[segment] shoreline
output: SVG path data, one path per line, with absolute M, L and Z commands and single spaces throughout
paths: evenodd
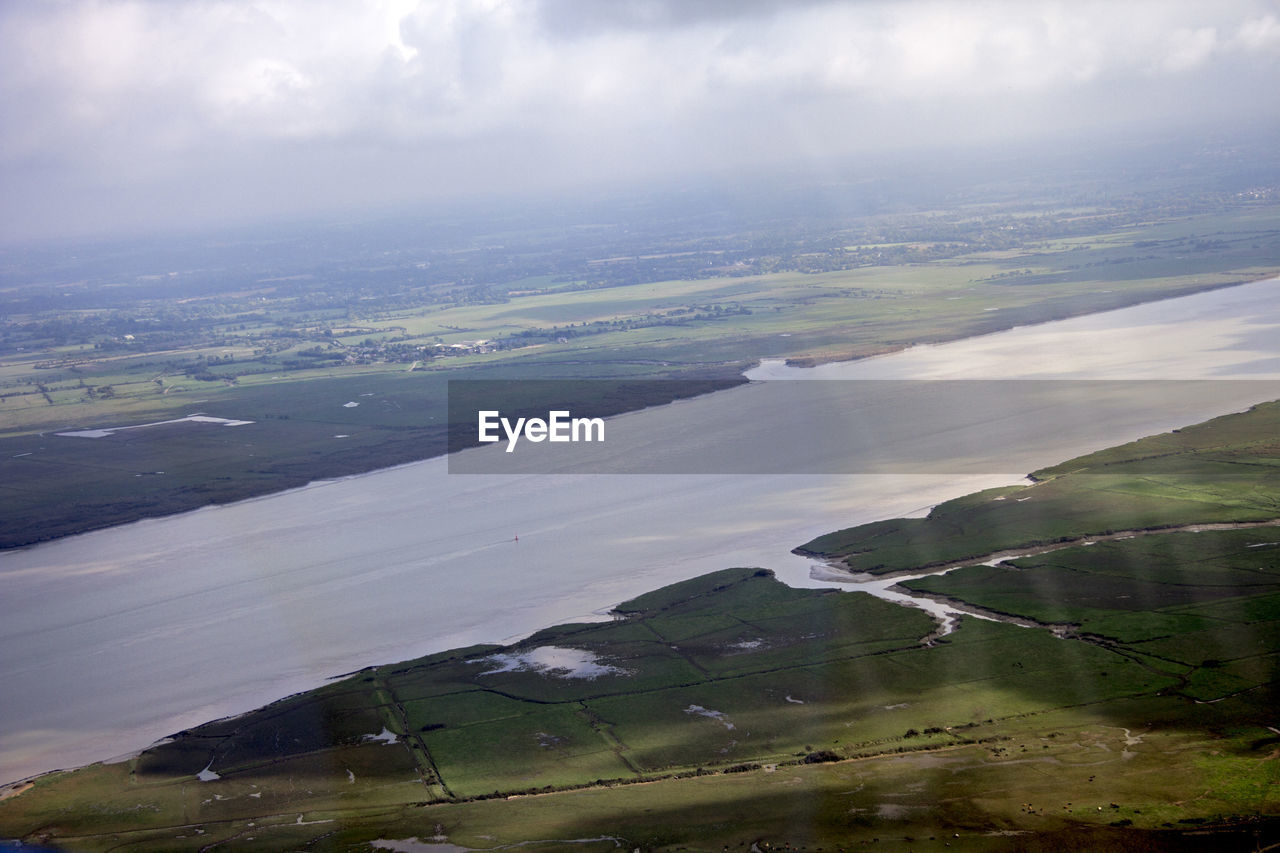
M 855 574 L 842 564 L 842 558 L 796 548 L 792 553 L 828 564 L 832 569 L 843 572 L 851 578 L 851 582 L 912 579 L 928 575 L 943 574 L 958 568 L 980 565 L 993 566 L 1008 560 L 1040 555 L 1072 547 L 1089 545 L 1102 542 L 1181 532 L 1199 532 L 1217 530 L 1247 529 L 1280 526 L 1280 517 L 1262 521 L 1210 522 L 1128 529 L 1097 534 L 1088 534 L 1068 540 L 1036 543 L 939 563 L 926 564 L 907 570 L 899 570 L 882 573 L 866 572 Z
M 1196 523 L 1115 531 L 1103 534 L 1089 535 L 1052 543 L 1010 548 L 962 559 L 880 574 L 851 571 L 839 557 L 828 557 L 796 548 L 792 553 L 809 558 L 822 565 L 827 581 L 842 585 L 842 591 L 864 592 L 891 603 L 924 609 L 940 621 L 937 629 L 924 637 L 920 642 L 926 645 L 955 631 L 957 619 L 966 615 L 990 621 L 996 621 L 1027 628 L 1042 628 L 1059 637 L 1074 636 L 1080 625 L 1068 623 L 1044 623 L 978 605 L 937 593 L 923 592 L 903 586 L 897 582 L 945 575 L 954 570 L 976 566 L 1000 566 L 1011 560 L 1051 553 L 1069 548 L 1090 546 L 1100 542 L 1124 540 L 1167 534 L 1280 527 L 1280 517 L 1263 521 Z M 924 605 L 924 601 L 933 602 L 953 612 L 937 615 Z M 883 591 L 895 596 L 880 595 Z M 901 598 L 914 599 L 915 603 Z
M 1275 275 L 1270 274 L 1234 282 L 1207 284 L 1178 294 L 1128 302 L 1112 307 L 1078 313 L 1069 313 L 1044 319 L 987 330 L 975 334 L 913 342 L 863 355 L 852 355 L 848 358 L 795 356 L 778 359 L 789 368 L 807 370 L 826 365 L 868 363 L 926 346 L 932 346 L 977 340 L 1019 329 L 1029 329 L 1061 321 L 1100 315 L 1145 305 L 1152 305 L 1212 292 L 1250 285 L 1262 281 L 1277 279 Z M 0 556 L 84 535 L 150 521 L 171 518 L 197 512 L 250 502 L 311 488 L 315 488 L 449 457 L 451 453 L 447 450 L 392 464 L 328 476 L 320 476 L 299 485 L 271 488 L 223 501 L 210 501 L 197 506 L 153 514 L 143 513 L 131 518 L 101 524 L 87 523 L 80 529 L 54 535 L 39 536 L 32 541 L 14 545 L 0 544 Z M 624 410 L 605 417 L 606 421 L 623 415 L 671 406 L 684 400 L 695 399 L 739 387 L 736 385 L 654 405 Z M 763 362 L 771 360 L 763 357 L 752 361 L 739 372 L 747 384 L 765 380 L 751 379 L 747 374 L 760 368 Z
M 1124 302 L 1116 306 L 1075 313 L 1070 313 L 993 329 L 959 337 L 945 337 L 917 341 L 901 346 L 891 347 L 864 355 L 852 355 L 848 358 L 813 356 L 784 357 L 780 359 L 786 366 L 801 369 L 817 368 L 826 365 L 868 361 L 880 359 L 923 346 L 934 346 L 951 343 L 962 340 L 973 341 L 1000 334 L 1016 329 L 1028 329 L 1062 321 L 1097 315 L 1139 306 L 1169 301 L 1230 288 L 1241 287 L 1259 282 L 1280 278 L 1275 273 L 1268 273 L 1257 277 L 1231 282 L 1208 284 L 1178 294 L 1152 299 Z M 757 361 L 754 366 L 758 367 L 761 362 Z
M 102 744 L 95 757 L 80 762 L 70 761 L 49 769 L 28 773 L 17 779 L 0 781 L 0 790 L 51 775 L 73 771 L 98 764 L 108 764 L 145 749 L 176 733 L 211 721 L 234 719 L 372 668 L 400 663 L 426 656 L 477 645 L 489 646 L 499 651 L 547 628 L 570 623 L 606 622 L 615 619 L 613 611 L 621 603 L 677 580 L 669 580 L 638 588 L 631 593 L 590 609 L 550 618 L 516 634 L 506 633 L 478 640 L 433 642 L 430 636 L 403 638 L 401 643 L 385 648 L 376 657 L 362 656 L 322 674 L 297 675 L 293 683 L 281 690 L 245 691 L 230 698 L 223 694 L 201 705 L 204 710 L 184 712 L 180 723 L 162 728 L 148 728 L 135 740 L 124 734 L 106 732 L 92 739 Z M 779 550 L 774 560 L 760 562 L 780 583 L 793 588 L 840 588 L 836 585 L 813 583 L 807 566 L 785 565 L 786 560 L 803 562 L 784 548 Z M 891 513 L 892 517 L 925 512 L 936 503 L 974 489 L 973 475 L 960 475 L 949 479 L 949 485 L 928 504 L 911 503 L 910 508 Z M 687 580 L 733 564 L 729 557 L 712 568 L 706 567 L 680 579 Z M 437 460 L 423 460 L 398 467 L 441 463 Z M 293 492 L 320 485 L 310 484 Z M 163 520 L 146 518 L 143 522 Z
M 318 680 L 307 677 L 296 682 L 293 689 L 287 688 L 283 696 L 280 692 L 273 692 L 270 698 L 265 701 L 254 697 L 247 692 L 242 696 L 243 702 L 232 702 L 230 707 L 223 705 L 220 714 L 218 709 L 219 701 L 212 702 L 205 706 L 211 713 L 201 717 L 195 724 L 211 719 L 218 719 L 238 716 L 259 707 L 265 706 L 297 694 L 321 686 L 326 682 L 343 676 L 339 675 L 327 675 Z M 416 460 L 385 468 L 338 477 L 318 480 L 280 492 L 275 492 L 245 499 L 245 502 L 261 500 L 289 492 L 296 492 L 331 485 L 371 474 L 383 472 L 394 469 L 408 468 L 410 466 L 427 464 L 441 457 L 437 456 L 426 459 Z M 416 648 L 399 653 L 393 652 L 377 659 L 382 660 L 400 659 L 405 660 L 434 652 L 430 649 L 423 651 L 423 645 L 418 643 Z M 64 767 L 37 773 L 24 777 L 24 780 L 37 778 L 52 773 L 64 772 L 68 769 Z M 541 629 L 534 628 L 519 635 L 512 635 L 499 642 L 504 645 L 508 644 L 517 637 L 524 636 Z M 366 662 L 350 670 L 357 672 L 369 666 L 376 666 L 382 664 L 375 663 L 371 664 Z M 188 512 L 192 513 L 224 506 L 219 504 L 205 506 Z M 170 516 L 139 519 L 137 523 L 151 521 L 157 521 Z M 968 492 L 968 486 L 958 486 L 960 495 Z M 670 406 L 678 402 L 687 402 L 687 400 L 675 400 L 661 405 Z M 541 627 L 545 627 L 549 624 L 557 624 L 566 620 L 558 618 L 555 622 L 545 623 Z M 776 573 L 781 581 L 786 575 L 780 571 Z M 446 642 L 442 649 L 456 647 Z M 897 517 L 900 513 L 890 511 L 890 517 Z M 76 766 L 84 766 L 100 762 L 90 761 L 85 764 Z M 151 737 L 147 738 L 149 743 L 155 742 L 156 738 Z M 192 714 L 198 715 L 203 712 L 196 711 Z M 184 715 L 193 720 L 195 716 Z M 59 537 L 58 542 L 62 539 L 71 537 Z M 188 727 L 184 722 L 182 728 Z M 304 679 L 307 684 L 301 684 Z M 116 752 L 120 751 L 117 745 Z M 361 659 L 367 661 L 368 657 Z

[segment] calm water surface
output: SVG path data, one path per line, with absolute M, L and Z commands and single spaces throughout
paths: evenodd
M 812 585 L 809 561 L 788 552 L 819 533 L 875 519 L 922 512 L 941 500 L 988 486 L 1017 482 L 1030 470 L 1096 448 L 1245 407 L 1258 387 L 1238 382 L 1238 391 L 1083 420 L 1049 406 L 939 427 L 938 441 L 964 448 L 966 464 L 935 473 L 815 475 L 450 475 L 441 458 L 230 505 L 91 533 L 0 556 L 0 782 L 131 752 L 166 734 L 217 716 L 241 712 L 346 671 L 456 646 L 510 639 L 547 625 L 587 616 L 664 583 L 731 566 L 766 566 L 790 583 Z M 1280 284 L 1272 281 L 803 372 L 768 362 L 749 374 L 754 378 L 1280 378 Z M 633 415 L 656 440 L 722 427 L 728 410 L 750 418 L 766 434 L 787 435 L 795 428 L 786 411 L 753 409 L 751 387 Z

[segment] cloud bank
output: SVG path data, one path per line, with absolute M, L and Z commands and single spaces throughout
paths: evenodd
M 1057 139 L 1075 134 L 1273 122 L 1280 105 L 1268 92 L 1280 91 L 1280 7 L 1260 0 L 1133 2 L 803 2 L 660 0 L 602 3 L 591 0 L 423 0 L 204 2 L 86 2 L 0 6 L 0 179 L 4 183 L 3 227 L 11 235 L 226 219 L 509 191 L 533 191 L 807 159 L 815 162 L 938 145 Z

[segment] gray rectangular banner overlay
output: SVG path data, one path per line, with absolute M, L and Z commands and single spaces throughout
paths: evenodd
M 1051 434 L 1060 447 L 1062 436 L 1077 455 L 1118 443 L 1164 432 L 1280 398 L 1280 380 L 785 380 L 746 383 L 708 393 L 727 384 L 593 380 L 462 381 L 449 382 L 450 474 L 815 474 L 979 473 L 1026 471 L 1066 459 L 1039 459 L 1037 451 Z M 499 440 L 481 442 L 482 432 Z

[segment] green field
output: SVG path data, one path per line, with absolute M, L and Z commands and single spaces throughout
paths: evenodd
M 834 534 L 844 554 L 884 552 L 905 569 L 912 540 L 921 565 L 973 551 L 1040 541 L 1053 547 L 1035 555 L 911 581 L 909 586 L 1060 630 L 963 617 L 955 633 L 924 643 L 936 626 L 928 615 L 860 593 L 790 589 L 757 568 L 729 569 L 666 587 L 620 605 L 615 622 L 553 626 L 511 647 L 481 646 L 368 669 L 245 715 L 197 726 L 120 763 L 43 776 L 0 802 L 0 834 L 70 850 L 372 850 L 378 840 L 443 839 L 466 848 L 703 850 L 784 848 L 997 849 L 1252 850 L 1280 842 L 1280 559 L 1280 493 L 1274 452 L 1279 403 L 1043 469 L 1038 485 L 1017 488 L 1043 501 L 1038 511 L 1010 498 L 1013 490 L 979 493 L 939 507 L 929 519 L 869 525 Z M 1229 521 L 1251 525 L 1190 531 L 1185 524 Z M 1137 500 L 1128 484 L 1154 482 Z
M 822 535 L 796 550 L 839 561 L 852 570 L 884 574 L 978 558 L 1005 550 L 1041 547 L 1098 535 L 1191 524 L 1253 522 L 1277 518 L 1280 508 L 1280 406 L 1270 402 L 1256 407 L 1245 417 L 1228 416 L 1163 435 L 1146 438 L 1032 473 L 1034 486 L 1002 488 L 974 494 L 941 504 L 925 518 L 888 520 Z

